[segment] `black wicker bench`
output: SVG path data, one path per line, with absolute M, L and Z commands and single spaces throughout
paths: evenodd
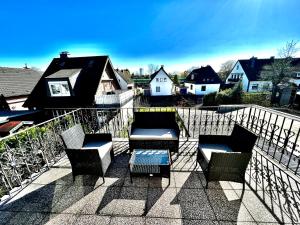
M 179 139 L 180 131 L 177 123 L 175 117 L 175 112 L 134 112 L 134 121 L 129 128 L 129 147 L 131 152 L 134 149 L 167 149 L 171 152 L 178 153 L 179 143 Z

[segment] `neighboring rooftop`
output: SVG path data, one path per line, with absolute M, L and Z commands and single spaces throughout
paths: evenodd
M 273 62 L 279 60 L 283 60 L 281 59 L 277 59 L 273 57 L 272 57 L 265 59 L 259 59 L 255 57 L 251 57 L 253 58 L 247 59 L 238 60 L 240 63 L 249 80 L 251 81 L 255 81 L 260 79 L 260 76 L 262 71 L 266 66 L 270 66 Z M 291 63 L 291 66 L 294 67 L 300 67 L 300 58 L 294 58 Z
M 222 82 L 218 75 L 209 64 L 208 66 L 195 69 L 186 77 L 185 81 L 189 83 L 200 84 L 219 84 Z
M 38 81 L 41 77 L 42 76 L 42 72 L 32 69 L 26 67 L 24 68 L 18 68 L 0 67 L 0 94 L 3 94 L 6 98 L 10 97 L 25 96 L 29 95 Z
M 116 69 L 116 71 L 128 84 L 133 82 L 131 76 L 130 71 L 127 69 Z

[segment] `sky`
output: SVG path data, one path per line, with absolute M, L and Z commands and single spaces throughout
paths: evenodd
M 217 72 L 222 63 L 230 59 L 235 60 L 254 56 L 262 58 L 276 56 L 277 50 L 291 40 L 300 41 L 300 0 L 155 0 L 130 0 L 126 1 L 76 0 L 33 0 L 23 1 L 12 0 L 0 2 L 0 66 L 23 67 L 26 62 L 29 67 L 37 67 L 45 70 L 50 63 L 53 57 L 58 57 L 59 52 L 68 51 L 70 56 L 109 55 L 115 68 L 129 68 L 133 73 L 142 67 L 146 72 L 148 64 L 164 65 L 165 70 L 169 72 L 186 70 L 193 66 L 204 66 L 210 64 Z

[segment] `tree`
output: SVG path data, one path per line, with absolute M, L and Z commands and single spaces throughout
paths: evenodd
M 150 75 L 157 71 L 159 68 L 159 66 L 154 64 L 148 64 L 148 72 Z
M 173 80 L 173 81 L 175 85 L 179 85 L 178 77 L 177 74 L 175 74 Z
M 297 42 L 296 42 L 292 40 L 292 41 L 286 43 L 286 45 L 278 50 L 278 59 L 274 59 L 274 62 L 270 65 L 265 65 L 261 73 L 261 79 L 264 80 L 268 80 L 272 82 L 272 95 L 271 99 L 273 103 L 274 102 L 278 88 L 278 85 L 281 83 L 289 82 L 290 79 L 292 75 L 292 67 L 291 63 L 293 59 L 293 58 L 299 49 L 297 47 Z
M 225 81 L 228 76 L 229 75 L 231 71 L 234 66 L 235 62 L 234 60 L 229 60 L 225 62 L 221 65 L 220 71 L 218 72 L 219 76 L 223 82 L 224 81 Z

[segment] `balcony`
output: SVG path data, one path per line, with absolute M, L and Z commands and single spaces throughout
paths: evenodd
M 95 97 L 95 103 L 97 106 L 98 107 L 121 107 L 131 100 L 132 100 L 134 95 L 134 91 L 132 90 L 115 90 L 113 94 L 97 95 Z
M 168 108 L 76 109 L 56 117 L 49 121 L 1 140 L 0 145 L 1 157 L 1 179 L 0 184 L 3 195 L 0 208 L 0 223 L 7 224 L 279 224 L 286 223 L 295 224 L 300 222 L 299 211 L 300 194 L 299 143 L 300 118 L 265 108 L 252 106 L 230 106 L 199 108 Z M 171 170 L 171 181 L 168 187 L 168 179 L 152 177 L 133 178 L 133 183 L 130 183 L 128 168 L 129 155 L 127 129 L 131 122 L 134 110 L 165 111 L 177 111 L 178 122 L 182 128 L 179 155 L 174 155 Z M 208 190 L 204 189 L 206 183 L 202 170 L 196 163 L 197 138 L 199 134 L 227 134 L 231 132 L 234 123 L 238 123 L 259 135 L 246 175 L 247 183 L 245 193 L 241 197 L 242 185 L 234 182 L 210 182 Z M 112 133 L 116 158 L 109 169 L 103 184 L 101 178 L 90 176 L 78 176 L 73 183 L 70 164 L 64 153 L 59 133 L 79 121 L 87 132 L 96 132 L 103 131 Z
M 228 78 L 228 82 L 239 82 L 240 80 L 240 78 Z

